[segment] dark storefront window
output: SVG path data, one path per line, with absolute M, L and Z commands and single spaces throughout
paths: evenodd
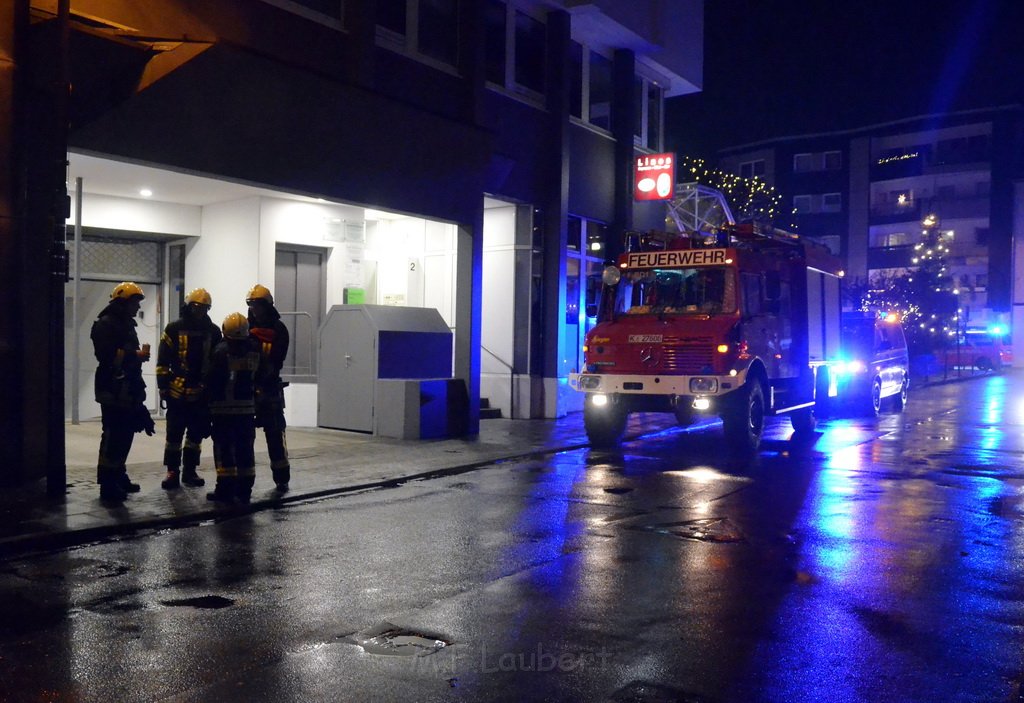
M 457 61 L 458 45 L 458 0 L 419 0 L 418 31 L 418 48 L 420 53 L 450 65 L 455 65 Z
M 594 125 L 610 131 L 610 111 L 612 88 L 612 65 L 610 60 L 593 51 L 590 53 L 589 122 Z
M 661 148 L 662 119 L 663 96 L 664 91 L 658 86 L 652 83 L 647 83 L 647 103 L 648 107 L 647 116 L 647 129 L 645 145 L 648 147 L 657 151 Z
M 517 85 L 542 94 L 545 86 L 545 24 L 519 11 L 515 12 L 515 81 Z
M 499 85 L 505 85 L 506 47 L 506 4 L 498 0 L 488 0 L 484 10 L 485 74 L 486 80 Z
M 404 36 L 407 30 L 406 5 L 406 0 L 377 0 L 376 5 L 376 24 L 381 27 L 397 34 Z
M 578 118 L 582 118 L 583 83 L 583 60 L 584 48 L 578 43 L 573 41 L 570 45 L 569 67 L 570 111 L 571 116 Z

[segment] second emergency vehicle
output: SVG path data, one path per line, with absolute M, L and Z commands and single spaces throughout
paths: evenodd
M 827 370 L 839 356 L 841 270 L 837 259 L 822 245 L 789 233 L 748 225 L 726 225 L 712 233 L 630 233 L 616 265 L 605 268 L 598 321 L 585 340 L 583 372 L 569 376 L 572 387 L 586 394 L 584 421 L 590 441 L 599 447 L 618 444 L 630 412 L 670 411 L 685 425 L 701 413 L 721 415 L 729 447 L 753 451 L 759 446 L 766 416 L 788 413 L 798 434 L 814 430 L 816 399 L 837 390 Z

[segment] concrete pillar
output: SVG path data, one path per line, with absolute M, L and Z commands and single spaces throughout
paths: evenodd
M 4 388 L 9 402 L 0 403 L 0 472 L 0 483 L 11 484 L 16 482 L 21 472 L 21 450 L 24 427 L 17 401 L 21 393 L 19 308 L 18 303 L 19 235 L 22 225 L 21 204 L 18 197 L 21 175 L 20 167 L 24 160 L 20 147 L 23 143 L 16 137 L 16 119 L 18 60 L 22 51 L 19 42 L 23 42 L 27 27 L 28 0 L 0 3 L 0 296 L 5 302 L 0 307 L 0 387 Z
M 614 218 L 609 231 L 610 240 L 607 244 L 607 258 L 614 262 L 623 249 L 623 234 L 633 228 L 633 191 L 632 187 L 635 125 L 638 118 L 635 91 L 635 55 L 632 50 L 620 49 L 614 53 L 612 76 L 611 132 L 615 140 L 614 187 Z
M 533 406 L 546 417 L 556 417 L 561 414 L 558 399 L 562 382 L 560 368 L 566 345 L 564 323 L 566 300 L 565 287 L 569 175 L 569 78 L 570 16 L 562 10 L 547 14 L 548 45 L 547 80 L 548 139 L 543 157 L 547 199 L 540 204 L 539 217 L 535 218 L 535 225 L 540 226 L 543 234 L 544 287 L 543 362 L 543 409 Z
M 1 103 L 6 111 L 0 122 L 0 148 L 6 168 L 0 193 L 0 297 L 3 301 L 0 323 L 0 379 L 7 400 L 0 411 L 0 481 L 8 484 L 23 483 L 46 475 L 49 494 L 64 495 L 66 479 L 64 448 L 64 367 L 63 363 L 64 299 L 67 259 L 64 230 L 69 202 L 65 186 L 69 94 L 68 41 L 70 0 L 58 1 L 58 18 L 28 26 L 28 0 L 0 3 Z

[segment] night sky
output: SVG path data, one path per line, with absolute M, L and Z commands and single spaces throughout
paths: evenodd
M 1023 102 L 1024 98 L 1024 0 L 710 0 L 705 1 L 704 91 L 698 94 L 668 100 L 666 138 L 670 152 L 711 157 L 718 148 L 778 137 L 840 130 L 920 115 Z

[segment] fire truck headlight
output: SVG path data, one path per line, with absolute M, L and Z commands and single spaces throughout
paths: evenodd
M 710 399 L 703 397 L 699 397 L 694 399 L 693 404 L 693 409 L 701 411 L 710 409 Z
M 578 378 L 578 383 L 580 390 L 595 390 L 600 387 L 600 376 L 593 376 L 583 375 Z
M 608 401 L 608 397 L 603 394 L 594 394 L 591 398 L 592 404 L 597 407 L 602 407 L 607 405 Z
M 718 380 L 715 378 L 695 377 L 690 379 L 689 384 L 689 391 L 694 394 L 707 393 L 715 393 L 718 389 Z

